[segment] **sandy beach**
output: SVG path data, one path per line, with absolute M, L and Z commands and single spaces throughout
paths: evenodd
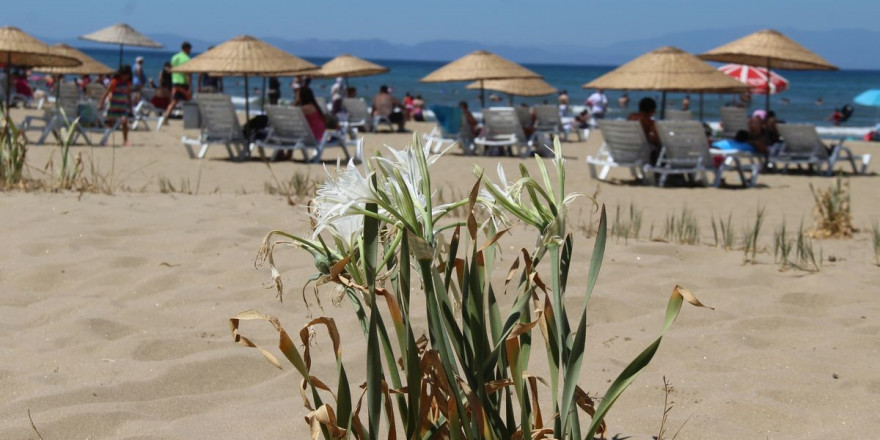
M 0 253 L 0 404 L 0 439 L 36 439 L 27 411 L 44 439 L 276 439 L 307 438 L 306 411 L 297 388 L 300 378 L 292 368 L 277 371 L 256 352 L 232 343 L 227 319 L 251 308 L 276 316 L 292 334 L 308 320 L 299 289 L 316 269 L 306 252 L 285 251 L 278 255 L 288 293 L 283 304 L 263 285 L 270 277 L 268 268 L 254 269 L 254 257 L 264 235 L 274 228 L 303 234 L 309 231 L 304 202 L 270 192 L 298 175 L 317 181 L 325 175 L 322 166 L 297 163 L 230 162 L 222 146 L 213 146 L 205 160 L 189 160 L 179 139 L 186 131 L 174 120 L 160 132 L 132 131 L 133 147 L 73 147 L 88 167 L 96 169 L 112 194 L 0 191 L 0 221 L 5 252 Z M 875 264 L 870 225 L 880 220 L 880 177 L 874 174 L 850 178 L 855 237 L 814 241 L 825 258 L 820 272 L 781 271 L 773 256 L 773 231 L 785 220 L 792 231 L 801 220 L 812 227 L 813 199 L 809 184 L 824 190 L 834 179 L 801 175 L 762 175 L 757 189 L 660 188 L 591 180 L 584 158 L 598 150 L 602 138 L 597 131 L 585 142 L 564 142 L 570 190 L 594 194 L 613 213 L 634 206 L 645 215 L 639 239 L 609 239 L 605 262 L 591 304 L 581 387 L 600 395 L 628 362 L 651 342 L 661 327 L 667 298 L 675 284 L 685 285 L 715 311 L 686 307 L 650 364 L 607 417 L 610 436 L 642 439 L 656 434 L 663 411 L 663 376 L 673 385 L 670 434 L 686 421 L 678 439 L 787 439 L 872 438 L 880 428 L 877 410 L 880 406 L 880 302 L 877 295 L 880 270 Z M 455 149 L 435 165 L 433 177 L 447 201 L 463 197 L 474 183 L 473 164 L 481 165 L 493 179 L 497 162 L 512 176 L 521 162 L 534 172 L 534 160 L 463 156 Z M 329 300 L 312 312 L 337 317 L 350 371 L 366 356 L 366 346 L 349 310 L 334 308 Z M 699 219 L 700 245 L 680 245 L 662 241 L 665 219 L 686 207 Z M 587 264 L 594 239 L 586 236 L 598 219 L 588 201 L 574 206 L 568 225 L 578 242 L 576 260 Z M 744 265 L 740 237 L 759 205 L 767 207 L 756 262 Z M 738 243 L 732 251 L 715 247 L 710 219 L 731 216 Z M 40 178 L 48 161 L 58 162 L 59 147 L 48 145 L 28 149 L 29 175 Z M 411 143 L 412 134 L 366 134 L 365 154 Z M 517 227 L 502 243 L 506 266 L 518 248 L 532 246 L 534 238 Z M 264 346 L 274 347 L 277 337 L 269 326 L 250 324 L 244 331 Z M 320 339 L 315 368 L 334 368 L 330 344 Z M 585 270 L 576 272 L 568 287 L 575 304 L 583 296 Z M 878 153 L 876 145 L 850 141 L 854 153 Z M 431 123 L 409 125 L 417 132 L 429 132 Z M 17 110 L 12 116 L 17 122 L 33 110 Z M 626 178 L 626 171 L 613 171 L 611 177 Z M 338 149 L 330 149 L 324 159 L 333 159 Z M 110 141 L 121 146 L 121 132 Z

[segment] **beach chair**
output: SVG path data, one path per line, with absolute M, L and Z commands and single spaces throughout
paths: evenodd
M 689 121 L 693 119 L 692 112 L 688 110 L 667 109 L 665 112 L 665 119 L 673 121 Z
M 743 187 L 755 187 L 760 170 L 760 163 L 750 163 L 744 164 L 736 154 L 725 155 L 720 165 L 715 169 L 713 157 L 710 153 L 708 139 L 701 123 L 697 121 L 660 121 L 656 124 L 662 147 L 657 164 L 646 167 L 647 171 L 659 174 L 658 185 L 664 186 L 669 174 L 682 174 L 694 180 L 697 176 L 704 185 L 711 183 L 707 178 L 708 171 L 714 173 L 713 186 L 720 187 L 723 182 L 723 172 L 732 171 L 737 173 Z
M 340 121 L 340 124 L 349 135 L 353 139 L 357 138 L 358 131 L 373 131 L 372 124 L 373 120 L 367 108 L 365 101 L 359 98 L 345 98 L 343 101 L 343 106 L 347 115 L 346 119 Z
M 741 130 L 749 131 L 749 120 L 746 109 L 740 107 L 726 106 L 720 109 L 722 132 L 721 137 L 731 139 L 735 137 L 737 132 Z
M 532 113 L 530 108 L 523 106 L 518 106 L 514 108 L 517 118 L 520 122 L 520 126 L 524 129 L 533 126 Z
M 15 91 L 14 92 L 15 83 L 12 84 L 13 89 L 12 93 L 10 97 L 10 105 L 16 106 L 20 104 L 24 107 L 28 107 L 33 101 L 33 98 L 28 97 Z M 6 96 L 7 92 L 6 88 L 7 86 L 5 73 L 0 73 L 0 100 L 5 106 L 6 100 Z
M 560 137 L 567 142 L 568 138 L 568 132 L 563 124 L 559 113 L 558 106 L 546 104 L 548 105 L 535 105 L 534 109 L 536 116 L 535 128 L 537 132 L 548 134 L 552 137 Z
M 97 101 L 81 101 L 77 106 L 77 114 L 79 118 L 78 128 L 81 134 L 89 145 L 93 145 L 86 133 L 91 133 L 99 135 L 100 139 L 98 145 L 104 146 L 113 132 L 121 126 L 121 119 L 115 119 L 112 123 L 108 123 L 104 112 L 99 111 Z
M 433 105 L 430 108 L 437 120 L 437 124 L 429 134 L 424 135 L 425 142 L 432 142 L 433 149 L 432 152 L 440 152 L 445 144 L 458 143 L 464 153 L 470 155 L 475 153 L 474 137 L 468 125 L 460 108 L 456 106 Z
M 318 107 L 321 109 L 322 113 L 326 113 L 330 111 L 326 98 L 325 98 L 321 96 L 316 96 L 315 99 Z
M 40 136 L 34 144 L 43 145 L 51 134 L 60 144 L 63 132 L 72 129 L 76 131 L 70 142 L 74 143 L 81 136 L 91 145 L 87 135 L 78 123 L 74 128 L 73 121 L 77 118 L 80 99 L 80 88 L 74 83 L 61 83 L 58 92 L 58 98 L 52 108 L 45 109 L 43 115 L 34 115 L 28 116 L 21 122 L 19 129 L 24 133 L 35 131 L 40 131 Z
M 199 111 L 201 124 L 199 137 L 194 139 L 184 136 L 180 139 L 186 148 L 190 158 L 203 158 L 211 144 L 223 144 L 231 160 L 238 160 L 249 145 L 249 141 L 245 138 L 230 96 L 221 94 L 203 94 L 196 97 L 195 101 Z M 199 147 L 199 152 L 194 151 L 194 147 Z
M 822 141 L 817 132 L 815 126 L 800 124 L 778 124 L 777 128 L 782 139 L 782 146 L 779 154 L 769 158 L 770 163 L 786 172 L 791 165 L 801 166 L 806 165 L 810 171 L 815 170 L 826 175 L 832 175 L 836 164 L 841 160 L 849 162 L 854 174 L 865 174 L 871 158 L 870 154 L 858 156 L 853 154 L 851 150 L 844 146 L 842 142 L 829 147 Z M 860 166 L 856 162 L 861 162 Z
M 513 156 L 524 157 L 531 152 L 531 142 L 525 136 L 514 108 L 508 107 L 487 108 L 483 112 L 484 126 L 482 134 L 474 139 L 474 143 L 484 149 L 484 154 L 491 154 L 499 149 L 503 149 L 507 155 Z
M 89 101 L 98 102 L 101 98 L 106 89 L 106 88 L 102 83 L 98 82 L 90 82 L 86 87 L 85 93 L 83 97 L 84 99 Z
M 133 116 L 131 124 L 132 131 L 142 126 L 148 131 L 151 130 L 147 121 L 154 120 L 158 123 L 164 113 L 164 109 L 157 108 L 151 103 L 156 93 L 156 89 L 144 87 L 140 91 L 140 99 L 133 109 Z
M 249 145 L 248 151 L 251 155 L 255 149 L 259 151 L 260 157 L 266 158 L 265 149 L 273 149 L 273 156 L 282 151 L 302 151 L 304 161 L 316 163 L 321 161 L 324 150 L 330 146 L 336 146 L 342 148 L 346 160 L 351 158 L 343 132 L 327 130 L 321 139 L 316 139 L 301 108 L 286 106 L 270 106 L 266 106 L 266 112 L 269 122 L 269 128 L 265 139 L 253 141 Z M 361 161 L 363 139 L 356 141 L 355 160 Z
M 597 123 L 604 140 L 603 144 L 600 148 L 597 156 L 586 156 L 591 178 L 599 180 L 606 180 L 611 168 L 618 167 L 629 169 L 633 177 L 648 184 L 648 177 L 644 172 L 644 167 L 649 164 L 651 147 L 647 140 L 639 122 L 633 121 L 599 119 Z M 601 171 L 596 170 L 601 166 Z

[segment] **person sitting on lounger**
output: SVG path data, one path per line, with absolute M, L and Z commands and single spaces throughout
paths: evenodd
M 382 85 L 377 95 L 373 98 L 372 105 L 373 116 L 381 116 L 387 118 L 390 122 L 398 125 L 398 132 L 405 132 L 405 122 L 403 113 L 399 109 L 405 108 L 399 101 L 390 94 L 387 85 Z
M 467 124 L 474 137 L 478 136 L 480 131 L 479 124 L 477 120 L 469 110 L 468 105 L 466 101 L 460 101 L 459 106 L 462 112 L 463 119 Z
M 661 145 L 659 137 L 653 117 L 656 110 L 657 105 L 655 100 L 649 97 L 644 97 L 639 102 L 639 111 L 628 116 L 627 120 L 639 122 L 645 134 L 647 142 L 652 146 L 651 153 L 651 163 L 656 163 L 660 153 Z

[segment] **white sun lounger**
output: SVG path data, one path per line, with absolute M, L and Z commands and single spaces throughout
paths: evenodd
M 223 144 L 231 160 L 237 160 L 248 146 L 248 142 L 243 135 L 242 128 L 239 122 L 230 96 L 221 94 L 200 94 L 195 100 L 199 110 L 201 125 L 199 138 L 194 139 L 184 136 L 180 139 L 186 148 L 190 158 L 203 158 L 211 144 Z M 193 147 L 200 147 L 197 153 Z
M 611 169 L 615 167 L 628 168 L 633 177 L 646 183 L 649 181 L 644 171 L 644 167 L 649 164 L 651 147 L 646 138 L 641 126 L 638 121 L 614 120 L 599 119 L 597 123 L 604 140 L 604 144 L 600 148 L 597 156 L 587 156 L 586 160 L 590 169 L 591 178 L 599 180 L 606 180 Z M 601 171 L 597 171 L 597 167 L 602 167 Z
M 853 154 L 851 150 L 840 143 L 827 147 L 818 135 L 815 126 L 802 124 L 778 124 L 777 128 L 782 139 L 782 147 L 778 155 L 770 157 L 769 161 L 786 172 L 791 165 L 807 165 L 810 170 L 814 169 L 826 175 L 832 175 L 837 163 L 842 160 L 850 163 L 854 174 L 865 174 L 871 158 L 870 153 L 859 156 Z M 860 167 L 856 162 L 861 162 Z
M 737 173 L 741 182 L 744 187 L 755 187 L 760 170 L 760 165 L 756 163 L 745 164 L 735 155 L 726 155 L 720 166 L 716 170 L 713 158 L 710 153 L 708 139 L 701 123 L 697 121 L 659 121 L 656 125 L 662 147 L 656 166 L 645 167 L 648 171 L 660 174 L 659 185 L 663 186 L 669 174 L 682 174 L 692 178 L 698 176 L 704 185 L 711 183 L 707 178 L 708 171 L 714 174 L 712 184 L 717 187 L 721 186 L 723 173 L 727 171 L 733 171 Z
M 258 150 L 261 157 L 266 157 L 264 150 L 269 149 L 276 153 L 283 151 L 301 151 L 305 161 L 316 163 L 321 161 L 325 148 L 331 146 L 341 147 L 347 161 L 351 157 L 343 132 L 327 130 L 321 139 L 316 139 L 301 108 L 286 106 L 267 106 L 266 111 L 269 121 L 269 130 L 266 138 L 250 143 L 248 151 L 252 153 L 254 149 Z M 355 141 L 355 160 L 361 160 L 363 138 Z
M 749 119 L 745 108 L 726 106 L 720 109 L 721 122 L 722 128 L 722 137 L 730 139 L 734 138 L 737 132 L 741 130 L 749 131 L 748 123 Z
M 531 143 L 526 137 L 520 124 L 514 108 L 506 107 L 498 107 L 483 110 L 484 126 L 483 132 L 474 140 L 475 144 L 484 148 L 484 154 L 488 154 L 493 148 L 504 148 L 508 154 L 512 156 L 525 157 L 531 150 Z

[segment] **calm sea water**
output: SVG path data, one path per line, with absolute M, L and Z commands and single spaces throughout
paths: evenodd
M 856 105 L 851 102 L 858 93 L 871 88 L 880 88 L 880 71 L 845 70 L 836 72 L 786 71 L 779 72 L 790 81 L 789 90 L 771 97 L 771 106 L 783 121 L 830 125 L 826 120 L 834 108 L 847 104 L 853 104 L 855 113 L 845 125 L 855 127 L 872 126 L 880 121 L 880 109 Z M 358 96 L 370 97 L 376 93 L 381 84 L 392 86 L 395 97 L 402 98 L 404 93 L 421 94 L 428 104 L 453 104 L 466 99 L 473 108 L 479 108 L 479 92 L 465 89 L 466 83 L 421 83 L 417 80 L 446 63 L 442 62 L 420 62 L 393 60 L 373 60 L 392 69 L 389 73 L 376 76 L 350 79 L 350 84 L 358 89 Z M 547 82 L 559 89 L 568 91 L 573 105 L 581 104 L 592 91 L 582 89 L 581 85 L 613 69 L 613 66 L 539 65 L 525 64 L 529 68 L 542 75 Z M 171 58 L 172 52 L 145 50 L 126 48 L 124 62 L 133 64 L 136 56 L 144 56 L 147 76 L 156 78 L 163 64 Z M 610 116 L 625 114 L 631 110 L 642 96 L 653 96 L 660 102 L 660 94 L 655 92 L 630 92 L 630 110 L 617 110 L 616 101 L 622 92 L 606 91 L 611 103 Z M 704 96 L 704 118 L 717 121 L 719 108 L 733 97 L 729 95 L 708 95 Z M 84 49 L 86 53 L 111 67 L 118 65 L 118 49 Z M 225 83 L 227 93 L 237 96 L 244 96 L 244 84 L 242 78 L 226 78 Z M 312 86 L 318 95 L 327 95 L 334 80 L 314 80 Z M 540 103 L 546 100 L 555 104 L 555 95 L 546 97 L 526 98 L 514 97 L 514 103 Z M 282 78 L 282 98 L 292 98 L 289 78 Z M 684 94 L 675 93 L 667 95 L 667 103 L 677 108 Z M 752 108 L 764 108 L 764 95 L 753 97 Z M 691 93 L 692 111 L 697 112 L 699 96 Z M 319 65 L 330 59 L 308 57 L 309 61 Z M 263 85 L 260 79 L 250 79 L 251 88 Z M 822 106 L 815 103 L 820 97 L 823 102 Z M 790 102 L 784 105 L 781 99 L 786 99 Z M 505 94 L 503 105 L 508 102 Z

